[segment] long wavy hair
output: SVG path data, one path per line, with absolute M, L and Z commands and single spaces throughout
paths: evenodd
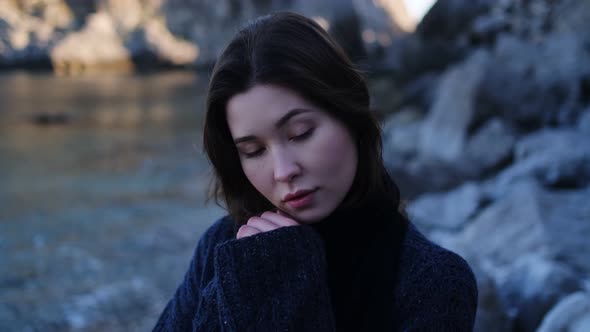
M 370 99 L 365 79 L 343 50 L 325 30 L 313 20 L 293 12 L 279 12 L 258 18 L 240 30 L 230 42 L 217 60 L 210 79 L 206 104 L 206 114 L 203 139 L 205 152 L 211 162 L 215 176 L 209 196 L 219 204 L 224 203 L 229 213 L 238 224 L 244 223 L 252 216 L 274 209 L 273 205 L 254 188 L 243 172 L 237 149 L 233 141 L 226 119 L 226 105 L 232 97 L 260 84 L 276 85 L 294 91 L 321 108 L 345 125 L 355 140 L 358 153 L 357 171 L 351 188 L 339 208 L 361 206 L 371 200 L 385 197 L 395 208 L 399 207 L 400 199 L 399 189 L 386 171 L 382 158 L 381 129 L 370 107 Z

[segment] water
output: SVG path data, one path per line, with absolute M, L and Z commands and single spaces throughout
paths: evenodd
M 33 330 L 54 331 L 81 330 L 138 331 L 149 330 L 185 271 L 193 248 L 202 231 L 223 212 L 217 208 L 203 205 L 205 189 L 210 179 L 209 167 L 201 151 L 201 132 L 207 76 L 181 71 L 144 75 L 107 75 L 70 78 L 54 76 L 50 73 L 30 73 L 12 72 L 0 74 L 0 330 Z

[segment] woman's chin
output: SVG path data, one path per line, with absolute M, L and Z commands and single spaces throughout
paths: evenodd
M 290 212 L 290 214 L 294 220 L 295 220 L 299 223 L 304 224 L 312 224 L 317 223 L 321 221 L 327 217 L 330 214 L 323 211 L 317 211 L 310 210 L 306 211 L 300 211 Z

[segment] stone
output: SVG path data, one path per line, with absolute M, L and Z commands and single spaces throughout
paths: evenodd
M 471 251 L 483 256 L 492 258 L 499 265 L 509 264 L 514 258 L 530 252 L 535 252 L 546 255 L 573 268 L 578 271 L 590 274 L 590 260 L 582 254 L 590 250 L 590 212 L 587 202 L 590 196 L 590 188 L 574 189 L 562 189 L 558 191 L 545 190 L 533 177 L 524 177 L 504 185 L 502 191 L 491 192 L 485 183 L 482 187 L 482 192 L 493 202 L 470 222 L 461 235 L 461 240 Z M 507 248 L 506 243 L 511 243 Z
M 18 5 L 5 1 L 0 3 L 0 21 L 5 21 L 9 28 L 4 30 L 0 25 L 0 40 L 3 46 L 0 50 L 0 65 L 15 63 L 26 63 L 34 59 L 51 57 L 52 62 L 62 71 L 82 71 L 89 67 L 106 64 L 111 66 L 114 62 L 120 64 L 137 60 L 147 62 L 151 65 L 208 66 L 212 64 L 230 39 L 242 25 L 255 18 L 273 11 L 288 10 L 298 12 L 313 18 L 339 39 L 352 56 L 374 61 L 382 57 L 384 48 L 389 47 L 397 37 L 407 33 L 395 20 L 402 20 L 406 27 L 409 23 L 406 16 L 391 17 L 389 6 L 384 6 L 376 1 L 334 0 L 321 2 L 277 0 L 268 1 L 256 0 L 240 1 L 228 0 L 208 1 L 186 0 L 91 0 L 87 1 L 59 0 L 41 0 Z M 100 44 L 100 49 L 93 49 L 91 44 Z M 373 40 L 362 37 L 374 34 Z M 80 44 L 81 50 L 76 49 L 73 44 Z
M 515 133 L 499 118 L 493 118 L 488 121 L 472 136 L 468 140 L 465 150 L 465 163 L 475 164 L 481 173 L 502 165 L 506 160 L 510 159 L 516 139 Z
M 130 60 L 131 56 L 116 30 L 115 23 L 109 15 L 105 13 L 97 13 L 89 16 L 87 24 L 81 31 L 71 34 L 54 47 L 51 52 L 51 58 L 55 69 L 59 72 L 67 72 L 71 73 L 75 71 L 82 70 L 84 67 L 103 64 L 106 65 L 114 65 L 131 66 Z
M 571 332 L 584 332 L 590 330 L 590 293 L 586 292 L 576 292 L 564 299 L 551 310 L 543 320 L 541 325 L 537 330 L 537 332 L 570 331 Z
M 581 95 L 580 82 L 590 70 L 588 62 L 590 54 L 585 48 L 583 41 L 575 35 L 556 32 L 546 36 L 538 43 L 507 34 L 501 34 L 495 44 L 492 59 L 477 95 L 477 108 L 488 114 L 498 114 L 507 121 L 516 125 L 524 131 L 531 131 L 546 125 L 572 125 L 583 108 L 579 102 Z
M 465 224 L 478 210 L 483 200 L 483 196 L 477 184 L 470 182 L 448 192 L 434 193 L 422 195 L 408 205 L 408 212 L 412 221 L 420 225 L 422 229 L 440 229 L 448 231 L 456 231 L 461 229 Z
M 582 113 L 578 121 L 578 130 L 585 132 L 590 133 L 590 107 L 589 107 L 583 112 Z
M 459 157 L 465 147 L 468 128 L 476 117 L 476 110 L 474 106 L 476 92 L 486 70 L 490 55 L 485 51 L 481 50 L 473 54 L 465 63 L 455 67 L 444 74 L 440 81 L 434 102 L 423 124 L 419 142 L 419 150 L 422 155 L 432 158 L 447 161 L 452 161 Z
M 384 159 L 393 159 L 402 161 L 416 155 L 417 150 L 417 142 L 419 135 L 423 116 L 416 108 L 407 108 L 389 116 L 384 122 L 382 126 L 383 136 L 383 149 Z
M 501 295 L 508 308 L 508 312 L 512 313 L 514 321 L 514 329 L 525 332 L 534 332 L 540 324 L 547 312 L 558 302 L 569 294 L 581 290 L 583 286 L 579 276 L 569 266 L 551 260 L 535 253 L 529 253 L 523 256 L 517 257 L 515 261 L 505 272 L 498 282 Z
M 522 256 L 529 252 L 548 253 L 550 248 L 546 240 L 549 235 L 543 224 L 543 219 L 542 215 L 546 212 L 540 204 L 538 197 L 542 189 L 532 180 L 513 183 L 507 191 L 499 198 L 477 213 L 469 222 L 459 236 L 469 254 L 487 258 L 497 266 L 508 265 L 514 261 L 515 257 Z
M 583 142 L 590 142 L 590 133 L 568 128 L 562 129 L 546 129 L 533 133 L 522 138 L 516 143 L 514 150 L 515 163 L 501 172 L 494 181 L 495 190 L 495 196 L 501 196 L 511 184 L 520 178 L 534 178 L 547 188 L 582 188 L 590 184 L 590 145 Z
M 469 264 L 473 271 L 476 277 L 478 292 L 478 303 L 474 331 L 484 332 L 509 331 L 512 323 L 512 322 L 505 310 L 499 294 L 500 288 L 490 273 L 484 268 L 487 264 L 483 261 L 484 257 L 477 260 L 473 258 L 469 260 Z

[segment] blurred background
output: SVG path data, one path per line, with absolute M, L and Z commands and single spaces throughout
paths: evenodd
M 215 0 L 0 0 L 0 331 L 149 331 L 183 277 L 199 235 L 225 211 L 211 203 L 205 205 L 205 193 L 212 176 L 202 150 L 201 135 L 206 87 L 214 60 L 238 28 L 249 20 L 275 10 L 292 10 L 313 18 L 338 39 L 352 58 L 368 74 L 373 110 L 382 122 L 385 162 L 400 186 L 412 221 L 434 241 L 463 255 L 476 273 L 480 293 L 476 331 L 590 331 L 590 2 L 583 0 Z

